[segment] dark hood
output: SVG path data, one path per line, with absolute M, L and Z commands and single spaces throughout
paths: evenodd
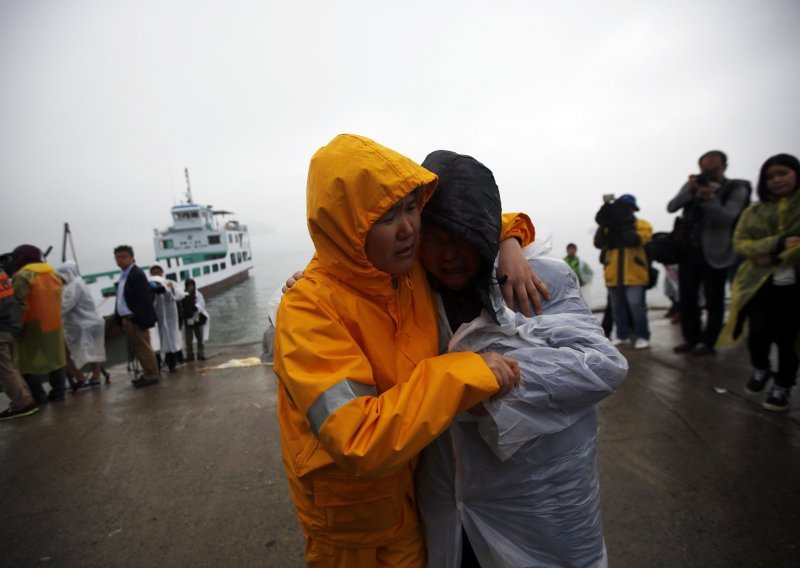
M 440 178 L 438 188 L 422 212 L 423 224 L 431 223 L 463 239 L 475 248 L 481 260 L 481 269 L 473 281 L 482 303 L 493 317 L 494 313 L 489 296 L 489 291 L 495 259 L 498 253 L 502 224 L 502 211 L 499 190 L 491 170 L 472 157 L 444 150 L 438 150 L 429 154 L 421 164 Z

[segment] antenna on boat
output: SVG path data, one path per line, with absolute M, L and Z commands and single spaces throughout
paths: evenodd
M 185 174 L 187 185 L 187 189 L 186 193 L 187 201 L 188 205 L 193 203 L 190 183 L 188 171 L 188 168 L 185 168 Z
M 70 249 L 73 258 L 76 264 L 76 268 L 78 269 L 78 273 L 80 274 L 80 272 L 73 242 L 72 237 L 71 231 L 69 227 L 69 224 L 65 222 L 64 225 L 64 231 L 62 241 L 62 250 L 61 261 L 62 263 L 67 260 L 66 253 L 67 241 L 69 241 Z

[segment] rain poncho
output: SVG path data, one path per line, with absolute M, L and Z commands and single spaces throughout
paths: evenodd
M 204 316 L 205 320 L 202 326 L 203 330 L 203 343 L 207 342 L 210 334 L 210 316 L 206 308 L 205 300 L 203 295 L 199 290 L 195 289 L 195 297 L 194 306 L 196 311 Z M 181 300 L 185 303 L 190 296 L 184 289 L 183 296 Z
M 63 282 L 51 265 L 45 262 L 33 262 L 25 265 L 14 274 L 12 279 L 15 296 L 22 307 L 22 321 L 23 327 L 19 340 L 19 350 L 18 361 L 19 369 L 22 374 L 46 374 L 66 366 L 66 352 L 61 310 L 61 301 Z
M 605 337 L 596 319 L 582 299 L 575 275 L 564 262 L 548 258 L 531 259 L 532 267 L 550 289 L 551 299 L 543 303 L 543 314 L 529 319 L 504 307 L 498 286 L 492 286 L 492 301 L 500 326 L 496 325 L 485 311 L 475 321 L 461 326 L 449 342 L 449 351 L 497 351 L 519 360 L 523 382 L 502 399 L 482 403 L 491 416 L 479 418 L 469 413 L 459 415 L 448 430 L 423 452 L 416 476 L 418 501 L 428 544 L 430 567 L 458 567 L 460 563 L 462 526 L 483 567 L 556 566 L 603 566 L 606 561 L 600 513 L 599 481 L 596 465 L 597 427 L 596 403 L 614 392 L 627 373 L 627 361 Z M 440 307 L 440 333 L 452 337 L 444 312 Z
M 72 261 L 68 261 L 59 266 L 58 271 L 65 282 L 62 297 L 62 315 L 66 342 L 73 360 L 77 368 L 82 368 L 86 363 L 106 361 L 105 347 L 105 322 L 98 312 L 88 287 L 79 275 L 76 263 Z
M 408 274 L 396 276 L 379 271 L 368 261 L 364 248 L 367 231 L 390 207 L 418 188 L 423 205 L 436 187 L 436 176 L 407 158 L 368 139 L 351 135 L 340 135 L 314 155 L 309 168 L 307 194 L 308 227 L 317 252 L 301 280 L 285 294 L 278 309 L 275 342 L 275 372 L 279 380 L 278 407 L 284 465 L 294 506 L 304 533 L 315 540 L 339 548 L 372 548 L 387 546 L 419 531 L 413 484 L 413 461 L 420 450 L 447 428 L 453 416 L 484 399 L 499 388 L 493 374 L 479 356 L 471 353 L 455 353 L 437 357 L 437 334 L 434 301 L 419 261 Z
M 150 275 L 149 280 L 154 287 L 153 302 L 157 320 L 159 347 L 162 354 L 173 353 L 181 350 L 183 346 L 182 335 L 180 329 L 178 310 L 176 302 L 183 299 L 185 293 L 176 283 L 161 276 Z
M 741 335 L 744 323 L 743 310 L 758 291 L 769 279 L 778 268 L 800 265 L 800 245 L 783 248 L 785 236 L 800 235 L 800 190 L 796 190 L 782 199 L 771 198 L 765 201 L 755 203 L 745 210 L 737 224 L 733 239 L 734 247 L 737 253 L 745 257 L 737 271 L 732 284 L 731 305 L 727 321 L 717 343 L 721 347 L 730 346 Z M 775 261 L 773 265 L 763 266 L 756 265 L 753 259 L 762 255 L 773 255 Z M 796 344 L 796 351 L 800 356 L 800 335 Z

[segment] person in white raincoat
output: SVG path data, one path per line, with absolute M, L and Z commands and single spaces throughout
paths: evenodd
M 66 342 L 68 349 L 67 371 L 77 380 L 73 389 L 99 385 L 102 368 L 101 364 L 106 360 L 105 345 L 105 322 L 98 312 L 90 290 L 78 273 L 77 264 L 73 261 L 67 261 L 58 267 L 58 271 L 65 283 L 62 292 L 62 317 Z M 87 381 L 86 377 L 80 369 L 87 364 L 91 364 L 91 379 Z
M 174 281 L 164 278 L 164 270 L 158 265 L 153 265 L 150 269 L 150 281 L 154 292 L 153 301 L 156 314 L 160 346 L 159 351 L 170 372 L 174 372 L 183 346 L 182 341 L 177 303 L 184 298 L 184 292 Z
M 596 403 L 613 392 L 627 374 L 627 362 L 606 337 L 582 297 L 575 273 L 562 260 L 533 256 L 536 244 L 526 249 L 530 265 L 550 289 L 550 300 L 542 303 L 542 315 L 530 318 L 505 307 L 500 289 L 503 282 L 492 278 L 501 211 L 499 193 L 491 171 L 473 158 L 440 150 L 429 155 L 421 165 L 439 175 L 439 187 L 423 212 L 422 260 L 438 293 L 441 352 L 494 350 L 519 360 L 522 375 L 521 384 L 501 399 L 486 401 L 456 418 L 450 428 L 423 451 L 416 473 L 416 496 L 428 547 L 429 567 L 607 566 L 600 511 L 599 480 L 596 461 L 598 427 Z

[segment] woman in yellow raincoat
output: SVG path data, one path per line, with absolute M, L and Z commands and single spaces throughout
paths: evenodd
M 437 324 L 433 296 L 417 256 L 420 211 L 436 187 L 436 176 L 405 157 L 366 138 L 341 134 L 316 153 L 310 163 L 307 190 L 308 228 L 317 251 L 302 279 L 286 293 L 278 309 L 275 343 L 275 371 L 280 383 L 278 400 L 283 461 L 297 515 L 307 539 L 306 560 L 310 566 L 425 566 L 426 557 L 414 499 L 413 468 L 416 454 L 447 428 L 455 415 L 493 395 L 506 393 L 520 379 L 516 361 L 494 354 L 459 353 L 437 356 Z M 516 217 L 523 222 L 506 229 L 504 236 L 519 236 L 525 245 L 533 239 L 532 227 L 525 216 Z
M 40 249 L 31 245 L 21 245 L 12 252 L 12 260 L 15 270 L 12 279 L 15 297 L 21 308 L 22 330 L 19 340 L 18 362 L 20 371 L 25 379 L 37 404 L 64 399 L 66 375 L 66 352 L 61 309 L 63 281 L 52 266 L 44 260 Z M 51 389 L 46 395 L 41 383 L 43 377 L 48 377 Z
M 786 154 L 779 154 L 768 159 L 761 168 L 757 189 L 759 201 L 744 211 L 736 227 L 733 241 L 736 252 L 745 257 L 734 278 L 732 290 L 732 303 L 729 317 L 718 342 L 719 346 L 730 345 L 741 333 L 746 320 L 749 328 L 748 344 L 753 372 L 745 387 L 748 394 L 762 393 L 770 377 L 774 375 L 774 384 L 762 406 L 772 411 L 788 411 L 790 392 L 796 381 L 800 351 L 800 291 L 800 192 L 797 187 L 800 176 L 800 163 L 796 157 Z M 770 371 L 769 356 L 772 342 L 778 345 L 778 369 L 775 374 Z

